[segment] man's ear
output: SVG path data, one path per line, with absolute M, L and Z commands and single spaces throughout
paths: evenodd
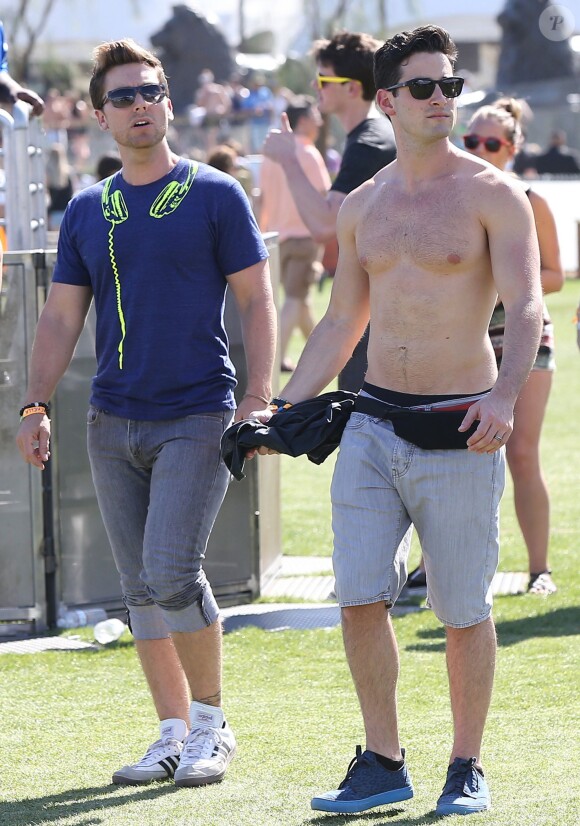
M 95 114 L 99 127 L 103 131 L 107 131 L 109 128 L 104 113 L 100 110 L 95 110 Z
M 395 114 L 395 109 L 393 105 L 393 94 L 383 89 L 379 89 L 376 94 L 376 103 L 379 109 L 385 114 L 391 117 Z
M 168 120 L 173 120 L 174 118 L 173 106 L 172 105 L 171 99 L 167 98 L 168 108 Z

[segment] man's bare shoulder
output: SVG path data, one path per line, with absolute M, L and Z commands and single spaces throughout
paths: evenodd
M 377 181 L 377 175 L 366 181 L 347 195 L 341 204 L 337 219 L 337 232 L 341 229 L 355 224 L 363 213 L 368 207 L 368 205 L 375 196 L 377 188 L 381 186 Z
M 395 166 L 396 160 L 392 163 L 378 171 L 375 175 L 364 182 L 346 196 L 343 205 L 347 204 L 347 209 L 357 209 L 361 208 L 381 190 L 386 182 L 387 184 L 394 174 L 391 168 Z
M 488 197 L 493 198 L 504 194 L 508 199 L 512 196 L 518 199 L 525 197 L 525 189 L 521 182 L 511 174 L 500 170 L 484 160 L 458 149 L 454 166 L 454 175 L 461 179 L 462 185 L 466 186 L 480 197 L 484 198 Z

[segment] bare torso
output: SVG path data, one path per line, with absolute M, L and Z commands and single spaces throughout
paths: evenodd
M 196 98 L 196 104 L 206 109 L 208 115 L 224 116 L 229 112 L 230 106 L 230 99 L 225 88 L 221 84 L 209 83 L 199 89 Z
M 477 393 L 493 386 L 497 376 L 495 360 L 487 331 L 497 292 L 492 276 L 490 254 L 482 216 L 490 187 L 469 161 L 456 157 L 451 174 L 420 182 L 412 192 L 404 186 L 397 173 L 396 162 L 378 174 L 372 183 L 358 190 L 359 214 L 355 235 L 357 257 L 369 280 L 371 330 L 369 343 L 367 381 L 395 391 L 420 394 Z

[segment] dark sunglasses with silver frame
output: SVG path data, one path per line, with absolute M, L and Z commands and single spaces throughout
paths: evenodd
M 156 104 L 162 101 L 166 97 L 167 93 L 165 85 L 161 84 L 148 83 L 139 86 L 129 87 L 121 87 L 111 90 L 105 94 L 101 109 L 108 101 L 116 108 L 127 108 L 133 105 L 136 99 L 137 94 L 140 94 L 143 100 L 148 103 Z
M 434 93 L 436 86 L 439 86 L 443 95 L 447 98 L 454 98 L 459 96 L 462 90 L 464 83 L 464 78 L 460 77 L 444 77 L 438 80 L 423 77 L 421 78 L 416 78 L 387 87 L 385 91 L 393 91 L 401 88 L 408 87 L 412 97 L 415 99 L 424 100 L 429 99 Z

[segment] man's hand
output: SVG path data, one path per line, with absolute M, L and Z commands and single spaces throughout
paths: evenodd
M 482 454 L 495 452 L 505 445 L 513 430 L 513 407 L 506 403 L 497 403 L 491 394 L 473 404 L 468 410 L 458 431 L 467 431 L 475 421 L 479 419 L 479 424 L 476 430 L 467 441 L 468 450 Z
M 254 397 L 245 397 L 241 402 L 236 412 L 235 419 L 236 422 L 247 418 L 256 419 L 265 424 L 270 420 L 273 415 L 273 410 L 268 407 L 261 409 L 252 409 L 256 406 Z M 257 453 L 261 455 L 277 454 L 278 452 L 265 447 L 261 447 L 246 451 L 246 459 L 252 459 Z
M 281 129 L 272 129 L 268 134 L 263 145 L 262 151 L 263 155 L 282 165 L 296 158 L 296 138 L 289 124 L 288 118 L 286 113 L 282 113 L 281 118 Z
M 50 442 L 50 419 L 45 415 L 39 413 L 27 416 L 22 421 L 16 437 L 16 441 L 22 457 L 24 461 L 33 465 L 41 469 L 45 468 L 45 462 L 49 460 L 50 454 L 49 446 Z

